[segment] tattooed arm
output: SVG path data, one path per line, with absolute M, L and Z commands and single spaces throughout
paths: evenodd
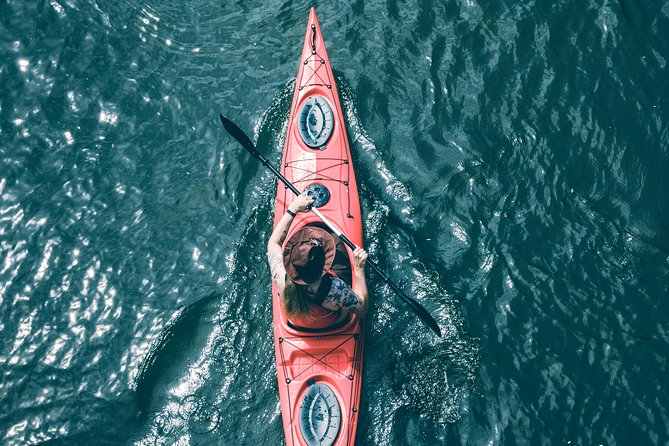
M 340 309 L 350 313 L 355 313 L 365 315 L 368 308 L 368 292 L 366 284 L 365 271 L 365 266 L 368 255 L 366 251 L 359 247 L 353 251 L 355 282 L 355 287 L 352 289 L 342 280 L 338 278 L 333 278 L 331 288 L 329 294 L 321 305 L 325 308 L 335 311 Z
M 272 280 L 276 282 L 279 294 L 282 294 L 285 287 L 285 277 L 286 273 L 283 264 L 281 252 L 270 248 L 268 248 L 267 256 L 271 274 Z
M 368 255 L 366 251 L 359 247 L 353 251 L 354 263 L 355 284 L 354 291 L 355 293 L 363 302 L 362 306 L 360 310 L 363 315 L 366 314 L 368 306 L 368 293 L 365 274 L 365 266 Z
M 365 271 L 365 266 L 368 255 L 366 251 L 358 247 L 353 253 L 354 262 L 355 285 L 354 289 L 349 288 L 347 284 L 340 279 L 334 277 L 330 292 L 322 304 L 323 307 L 334 311 L 341 309 L 350 313 L 366 314 L 368 306 L 368 292 L 366 284 Z
M 268 241 L 267 252 L 268 261 L 270 268 L 272 278 L 277 284 L 279 292 L 282 293 L 285 286 L 285 269 L 283 263 L 282 246 L 294 217 L 287 213 L 285 213 L 277 224 Z M 289 205 L 288 209 L 294 213 L 308 211 L 313 201 L 311 197 L 305 194 L 301 194 Z
M 360 295 L 355 292 L 344 282 L 338 278 L 332 278 L 332 286 L 328 295 L 325 299 L 322 304 L 323 307 L 333 311 L 339 310 L 343 310 L 346 312 L 365 315 L 367 308 L 366 295 Z

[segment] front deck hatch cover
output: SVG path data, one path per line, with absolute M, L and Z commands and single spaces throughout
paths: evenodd
M 308 98 L 300 109 L 298 123 L 300 135 L 306 145 L 312 148 L 319 148 L 323 147 L 330 137 L 332 133 L 334 125 L 334 118 L 331 107 L 325 98 L 321 96 L 316 95 Z

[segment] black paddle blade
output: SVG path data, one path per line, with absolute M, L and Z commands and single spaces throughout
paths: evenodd
M 441 338 L 442 334 L 439 326 L 435 319 L 429 314 L 427 310 L 414 299 L 405 294 L 404 292 L 394 286 L 393 287 L 396 292 L 411 308 L 418 317 L 431 329 Z
M 442 334 L 437 322 L 422 305 L 402 291 L 397 285 L 388 278 L 375 262 L 368 260 L 367 263 L 377 274 L 379 274 L 384 281 L 411 309 L 421 320 L 441 338 Z M 352 243 L 344 236 L 341 237 L 347 244 Z
M 252 155 L 257 158 L 261 159 L 260 153 L 256 149 L 254 145 L 250 139 L 237 125 L 223 115 L 219 114 L 220 118 L 223 125 L 228 133 L 236 140 Z

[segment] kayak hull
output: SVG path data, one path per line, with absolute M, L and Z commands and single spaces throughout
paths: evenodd
M 314 333 L 298 330 L 290 326 L 282 310 L 281 299 L 275 283 L 272 283 L 275 357 L 283 425 L 287 445 L 353 445 L 357 427 L 361 388 L 364 336 L 364 319 L 353 315 L 345 325 L 336 329 Z M 329 191 L 326 203 L 319 207 L 319 211 L 326 217 L 357 246 L 363 246 L 362 222 L 357 184 L 351 158 L 342 109 L 315 10 L 311 8 L 310 14 L 297 76 L 280 171 L 300 191 L 315 183 Z M 314 96 L 327 103 L 322 109 L 333 112 L 326 143 L 316 142 L 315 147 L 308 145 L 304 136 L 318 138 L 310 129 L 304 130 L 305 124 L 299 113 Z M 274 226 L 279 221 L 294 198 L 294 194 L 279 182 L 276 196 Z M 299 213 L 291 226 L 288 237 L 307 224 L 319 224 L 319 220 L 315 213 Z M 316 424 L 309 425 L 307 418 L 314 417 Z M 347 248 L 351 260 L 352 251 Z

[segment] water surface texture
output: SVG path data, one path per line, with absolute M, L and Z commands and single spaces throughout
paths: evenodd
M 564 1 L 345 1 L 0 0 L 0 442 L 4 445 L 279 445 L 283 440 L 273 355 L 269 272 L 263 256 L 272 220 L 276 180 L 224 132 L 217 117 L 222 111 L 248 132 L 271 162 L 279 162 L 309 6 L 316 6 L 340 91 L 361 192 L 367 247 L 380 266 L 435 316 L 445 336 L 438 340 L 373 274 L 358 441 L 360 445 L 511 444 L 662 445 L 669 443 L 669 174 L 669 4 L 665 1 Z

